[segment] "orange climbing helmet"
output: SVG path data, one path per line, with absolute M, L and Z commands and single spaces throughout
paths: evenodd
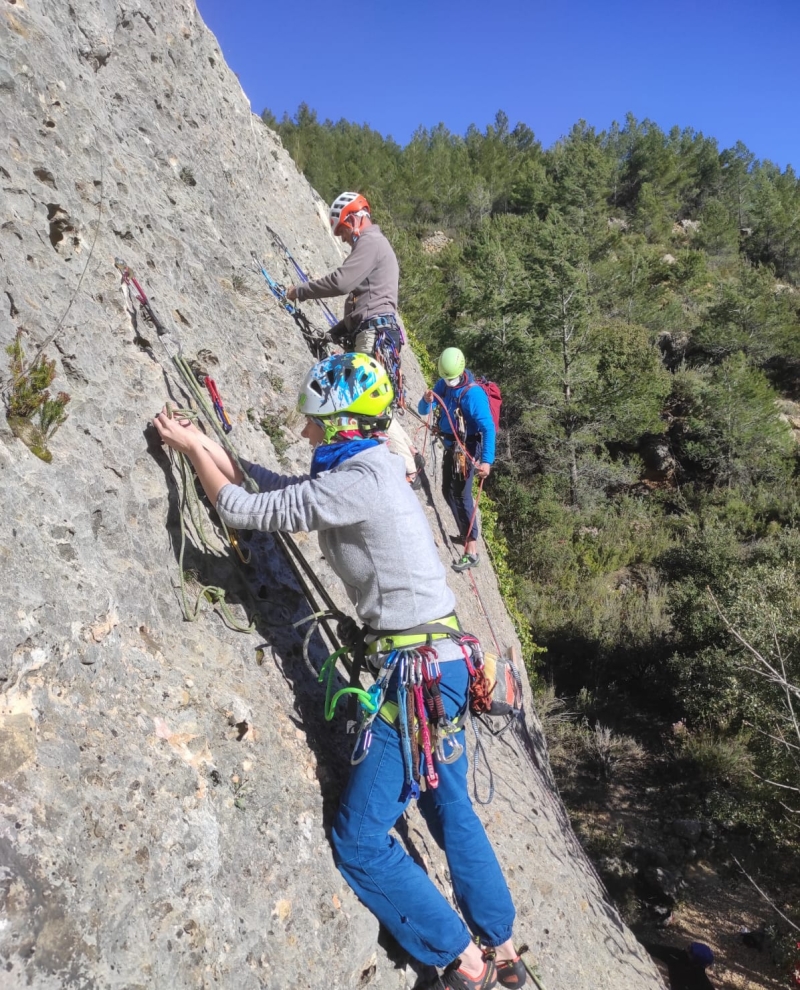
M 347 223 L 348 218 L 357 215 L 362 215 L 370 216 L 370 205 L 363 195 L 353 192 L 343 192 L 334 201 L 330 208 L 329 218 L 334 235 L 339 235 L 342 225 L 353 226 Z

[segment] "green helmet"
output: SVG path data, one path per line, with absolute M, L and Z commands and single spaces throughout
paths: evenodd
M 452 379 L 460 377 L 465 368 L 465 358 L 463 352 L 459 349 L 455 347 L 447 347 L 441 354 L 438 361 L 438 371 L 442 378 L 447 379 Z

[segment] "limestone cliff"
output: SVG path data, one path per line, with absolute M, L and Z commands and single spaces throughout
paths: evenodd
M 310 608 L 274 540 L 260 536 L 245 567 L 218 536 L 205 556 L 190 540 L 183 571 L 223 588 L 236 616 L 256 623 L 250 637 L 228 627 L 208 605 L 193 624 L 182 618 L 179 594 L 179 504 L 170 462 L 145 429 L 175 384 L 169 376 L 168 346 L 205 361 L 225 398 L 238 450 L 255 460 L 296 472 L 307 466 L 307 447 L 279 426 L 312 359 L 296 327 L 249 264 L 252 250 L 284 281 L 290 277 L 263 224 L 271 223 L 310 272 L 323 273 L 342 257 L 325 223 L 323 205 L 270 131 L 258 120 L 192 3 L 170 0 L 0 0 L 0 302 L 0 343 L 6 348 L 18 335 L 29 358 L 43 343 L 58 372 L 52 387 L 69 393 L 68 419 L 50 442 L 51 464 L 35 456 L 0 417 L 0 536 L 4 583 L 0 628 L 0 987 L 7 988 L 170 988 L 409 988 L 419 975 L 352 895 L 333 866 L 326 833 L 349 764 L 342 723 L 325 723 L 315 673 L 301 657 L 302 632 L 292 627 Z M 552 788 L 542 736 L 532 713 L 520 731 L 486 743 L 497 795 L 481 813 L 501 856 L 519 909 L 518 938 L 531 944 L 548 990 L 639 990 L 661 986 L 653 966 L 609 905 Z M 467 576 L 454 577 L 462 615 L 483 639 L 515 642 L 490 570 L 477 575 L 488 616 L 482 615 Z M 163 340 L 143 321 L 134 328 L 114 263 L 119 255 L 137 272 L 171 335 Z M 444 861 L 413 812 L 398 830 L 449 894 Z M 298 542 L 337 602 L 343 597 L 311 537 Z M 427 511 L 444 556 L 448 521 L 438 502 Z M 409 356 L 410 394 L 419 396 L 423 381 Z M 316 638 L 310 656 L 317 667 L 325 654 Z M 0 372 L 10 387 L 5 353 Z

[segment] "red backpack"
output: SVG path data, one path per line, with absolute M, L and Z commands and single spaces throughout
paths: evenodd
M 496 430 L 500 429 L 500 416 L 502 404 L 502 396 L 500 388 L 495 382 L 489 380 L 482 376 L 475 376 L 474 381 L 462 390 L 462 395 L 475 385 L 480 386 L 483 390 L 488 398 L 491 414 Z

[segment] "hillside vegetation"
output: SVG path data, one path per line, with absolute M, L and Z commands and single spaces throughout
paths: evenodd
M 509 549 L 518 603 L 544 653 L 537 675 L 582 716 L 585 731 L 610 724 L 664 755 L 674 808 L 798 851 L 800 733 L 797 724 L 800 676 L 800 491 L 794 428 L 800 376 L 800 186 L 794 171 L 759 160 L 741 143 L 727 150 L 705 135 L 632 118 L 600 134 L 582 122 L 546 151 L 524 123 L 512 128 L 502 112 L 486 130 L 420 129 L 404 148 L 363 125 L 320 120 L 303 105 L 292 119 L 263 114 L 314 186 L 328 201 L 344 188 L 364 191 L 402 257 L 401 307 L 419 342 L 431 352 L 455 343 L 467 353 L 469 365 L 501 383 L 505 401 L 498 467 L 488 484 Z

